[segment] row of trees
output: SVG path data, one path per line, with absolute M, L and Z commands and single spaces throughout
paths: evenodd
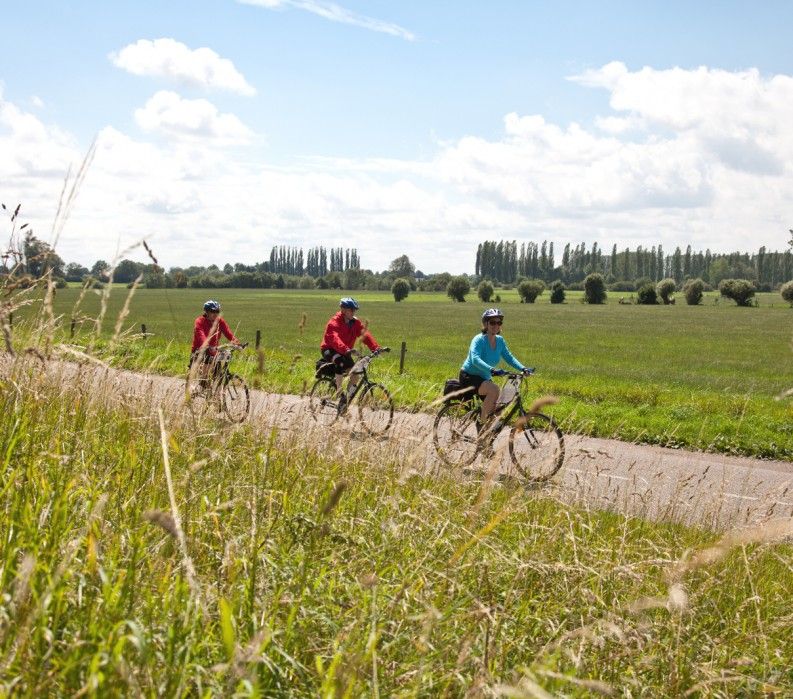
M 693 251 L 690 245 L 683 250 L 679 247 L 667 255 L 661 245 L 620 250 L 614 245 L 608 255 L 594 242 L 590 248 L 584 243 L 575 246 L 565 245 L 559 265 L 556 265 L 554 244 L 544 241 L 539 245 L 533 242 L 521 243 L 519 249 L 516 241 L 485 241 L 477 247 L 475 270 L 476 276 L 503 283 L 515 283 L 522 277 L 539 279 L 547 283 L 557 278 L 568 284 L 579 282 L 592 273 L 603 274 L 606 284 L 647 278 L 655 283 L 664 278 L 673 278 L 678 285 L 690 278 L 699 278 L 715 286 L 725 278 L 744 278 L 757 282 L 760 288 L 774 288 L 793 277 L 793 250 L 770 252 L 763 246 L 754 255 L 746 252 L 713 253 L 709 250 Z
M 709 251 L 693 253 L 689 245 L 684 254 L 678 248 L 673 255 L 664 257 L 662 248 L 627 250 L 620 253 L 614 247 L 610 256 L 605 256 L 595 243 L 589 251 L 584 244 L 575 247 L 565 246 L 560 267 L 554 266 L 554 244 L 522 244 L 519 251 L 515 241 L 486 241 L 477 250 L 478 295 L 485 302 L 493 295 L 493 285 L 488 278 L 507 284 L 517 282 L 520 299 L 531 303 L 546 289 L 548 273 L 561 272 L 552 285 L 556 302 L 563 301 L 565 285 L 586 290 L 587 280 L 601 278 L 604 289 L 637 291 L 639 303 L 669 302 L 669 293 L 678 288 L 689 298 L 688 290 L 704 290 L 717 286 L 722 293 L 742 305 L 759 288 L 793 278 L 793 236 L 788 251 L 768 253 L 763 246 L 755 255 L 740 253 L 712 256 Z M 174 267 L 166 272 L 156 264 L 146 264 L 124 259 L 112 269 L 114 282 L 130 283 L 139 278 L 148 288 L 329 288 L 349 290 L 391 290 L 399 301 L 412 290 L 445 291 L 453 298 L 462 301 L 471 288 L 471 280 L 465 275 L 454 277 L 447 273 L 424 276 L 405 254 L 393 260 L 386 271 L 379 273 L 361 269 L 357 251 L 353 249 L 314 247 L 305 256 L 301 247 L 275 246 L 268 261 L 247 265 L 242 263 L 208 266 Z M 109 278 L 110 266 L 105 260 L 97 260 L 90 269 L 76 263 L 65 264 L 52 248 L 28 231 L 14 260 L 4 255 L 2 265 L 7 273 L 12 261 L 25 274 L 37 279 L 50 269 L 55 277 L 75 282 L 91 278 L 100 282 Z M 613 281 L 613 275 L 595 271 L 575 280 L 582 268 L 586 270 L 593 267 L 615 270 L 634 279 L 631 283 Z M 660 268 L 668 274 L 660 280 L 656 279 Z M 791 285 L 785 285 L 783 296 L 790 293 Z M 695 277 L 690 274 L 695 272 L 705 272 Z
M 357 249 L 353 248 L 344 249 L 340 247 L 327 249 L 321 246 L 310 248 L 305 255 L 302 248 L 286 246 L 277 246 L 272 248 L 268 262 L 261 264 L 258 269 L 247 269 L 234 271 L 267 272 L 297 276 L 306 275 L 315 278 L 322 277 L 331 272 L 341 272 L 360 269 L 360 261 Z

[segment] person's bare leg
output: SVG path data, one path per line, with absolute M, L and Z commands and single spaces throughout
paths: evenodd
M 481 422 L 484 425 L 494 410 L 499 393 L 499 387 L 491 381 L 485 381 L 480 385 L 478 393 L 483 397 L 481 412 Z

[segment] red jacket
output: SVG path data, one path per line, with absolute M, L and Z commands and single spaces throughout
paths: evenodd
M 340 354 L 344 354 L 353 349 L 357 339 L 361 336 L 365 345 L 372 351 L 380 348 L 370 333 L 366 331 L 361 321 L 356 317 L 348 324 L 344 318 L 343 314 L 340 310 L 327 323 L 321 346 L 321 350 L 331 349 Z
M 215 323 L 209 320 L 204 314 L 195 319 L 193 340 L 191 353 L 201 348 L 207 348 L 210 354 L 214 354 L 215 350 L 219 343 L 220 333 L 233 343 L 237 343 L 238 341 L 231 331 L 228 325 L 224 319 L 219 317 Z M 215 326 L 214 332 L 212 332 L 214 324 Z

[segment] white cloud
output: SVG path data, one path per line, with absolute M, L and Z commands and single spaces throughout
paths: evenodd
M 253 134 L 235 115 L 220 113 L 215 105 L 204 99 L 188 100 L 171 91 L 159 91 L 149 99 L 145 106 L 135 111 L 136 122 L 145 131 L 161 133 L 172 138 L 181 139 L 209 139 L 226 144 L 242 144 L 250 142 Z
M 373 31 L 387 34 L 411 41 L 418 39 L 415 34 L 399 25 L 358 14 L 334 3 L 323 0 L 238 0 L 239 3 L 257 6 L 272 10 L 281 9 L 296 9 L 305 11 L 331 21 L 359 27 Z
M 136 75 L 164 77 L 183 85 L 208 89 L 216 89 L 225 90 L 248 96 L 255 95 L 256 91 L 236 68 L 231 60 L 222 58 L 212 49 L 206 48 L 191 49 L 186 45 L 171 38 L 161 38 L 153 40 L 141 39 L 109 55 L 110 60 L 118 67 Z
M 135 138 L 109 126 L 101 132 L 94 161 L 62 240 L 62 257 L 87 262 L 113 256 L 119 238 L 123 247 L 146 234 L 165 265 L 266 259 L 273 244 L 357 246 L 365 266 L 381 270 L 397 255 L 407 252 L 422 271 L 471 271 L 477 243 L 486 238 L 509 238 L 626 245 L 662 243 L 667 250 L 681 244 L 717 250 L 785 247 L 793 190 L 793 138 L 787 124 L 793 103 L 787 76 L 763 77 L 755 72 L 731 73 L 709 69 L 629 70 L 621 64 L 612 64 L 575 79 L 583 87 L 609 90 L 612 106 L 591 126 L 552 123 L 541 115 L 506 114 L 499 138 L 466 137 L 440 145 L 429 160 L 312 158 L 277 168 L 257 158 L 255 151 L 238 152 L 225 146 L 254 138 L 235 116 L 221 113 L 207 100 L 187 100 L 171 92 L 158 92 L 135 115 L 142 129 L 168 138 Z M 62 177 L 70 163 L 79 163 L 81 155 L 72 136 L 0 98 L 0 179 L 11 184 L 4 198 L 23 202 L 26 212 L 41 210 L 43 223 L 53 214 Z M 664 101 L 679 100 L 679 110 L 669 110 Z

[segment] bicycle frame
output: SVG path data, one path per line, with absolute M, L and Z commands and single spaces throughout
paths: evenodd
M 247 347 L 248 342 L 238 347 L 231 345 L 222 345 L 218 346 L 216 355 L 207 363 L 208 367 L 208 375 L 206 378 L 207 383 L 203 385 L 199 378 L 199 383 L 205 391 L 208 391 L 213 394 L 222 386 L 228 383 L 233 375 L 229 370 L 229 366 L 233 358 L 234 352 Z
M 500 405 L 497 403 L 491 417 L 500 419 L 502 423 L 502 427 L 508 425 L 517 415 L 524 416 L 527 414 L 522 403 L 520 388 L 527 375 L 520 373 L 506 372 L 507 380 L 501 390 L 503 390 L 511 383 L 515 390 L 515 396 L 505 403 Z M 482 396 L 476 393 L 469 398 L 472 402 L 471 412 L 480 411 L 483 400 Z
M 361 379 L 355 384 L 351 393 L 347 393 L 341 388 L 341 394 L 338 394 L 338 402 L 335 400 L 328 400 L 322 404 L 336 409 L 339 415 L 343 414 L 356 398 L 360 394 L 372 387 L 377 385 L 376 382 L 371 381 L 368 375 L 368 367 L 372 360 L 382 353 L 390 351 L 390 348 L 381 348 L 359 359 L 345 375 L 346 376 L 357 374 L 361 375 Z
M 340 411 L 345 410 L 363 390 L 374 384 L 369 378 L 368 373 L 368 367 L 372 360 L 378 356 L 381 352 L 387 350 L 377 350 L 363 357 L 356 362 L 346 375 L 350 376 L 357 374 L 361 374 L 361 379 L 355 384 L 353 392 L 348 395 L 345 402 L 340 403 L 339 407 Z

